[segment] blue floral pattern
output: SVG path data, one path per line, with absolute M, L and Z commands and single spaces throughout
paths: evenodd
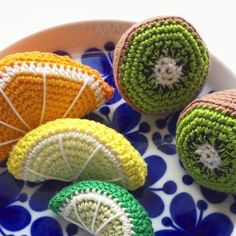
M 174 139 L 176 130 L 176 124 L 178 119 L 179 113 L 179 112 L 172 114 L 167 116 L 167 117 L 159 119 L 156 120 L 155 124 L 158 130 L 159 131 L 154 132 L 152 136 L 152 140 L 155 145 L 156 145 L 157 149 L 168 155 L 172 155 L 176 154 L 176 147 L 174 143 Z M 167 127 L 167 131 L 168 133 L 163 136 L 164 135 L 161 135 L 162 130 Z
M 171 202 L 170 207 L 170 213 L 171 217 L 166 217 L 162 218 L 162 224 L 169 229 L 160 230 L 155 232 L 155 236 L 207 236 L 211 235 L 218 236 L 230 236 L 233 230 L 233 224 L 231 220 L 225 215 L 219 212 L 215 212 L 208 215 L 204 217 L 204 213 L 208 207 L 208 205 L 204 200 L 200 200 L 195 204 L 192 196 L 185 192 L 183 192 L 176 195 Z M 197 218 L 197 208 L 199 211 L 199 215 Z
M 0 179 L 0 232 L 2 235 L 6 235 L 3 230 L 13 231 L 12 232 L 18 231 L 24 228 L 29 224 L 31 220 L 31 216 L 27 209 L 17 204 L 19 202 L 24 202 L 27 200 L 27 196 L 23 193 L 21 193 L 24 183 L 23 181 L 19 181 L 14 179 L 13 178 L 7 171 L 1 172 Z
M 105 81 L 111 85 L 114 89 L 114 94 L 113 98 L 108 101 L 107 104 L 113 104 L 117 102 L 121 99 L 121 97 L 116 87 L 113 76 L 113 65 L 112 67 L 113 59 L 113 53 L 115 48 L 115 44 L 114 43 L 110 41 L 105 44 L 103 49 L 102 50 L 98 48 L 90 48 L 86 50 L 83 54 L 81 58 L 81 61 L 83 64 L 91 66 L 93 68 L 98 70 Z
M 43 184 L 32 194 L 30 199 L 29 202 L 29 206 L 30 206 L 32 210 L 40 212 L 48 209 L 48 204 L 51 198 L 59 191 L 68 184 L 62 182 L 51 180 L 49 181 L 48 181 L 44 184 Z
M 37 219 L 36 219 L 31 226 L 31 235 L 34 236 L 54 236 L 52 235 L 59 236 L 63 236 L 62 228 L 61 227 L 57 220 L 51 217 L 41 217 Z
M 169 181 L 165 182 L 161 187 L 158 183 L 158 182 L 163 176 L 167 170 L 167 166 L 165 162 L 161 157 L 152 155 L 146 158 L 145 160 L 147 164 L 148 169 L 148 173 L 145 184 L 143 187 L 133 192 L 133 193 L 136 198 L 144 207 L 148 213 L 149 217 L 153 218 L 157 217 L 163 213 L 164 209 L 164 202 L 160 196 L 158 194 L 159 192 L 163 192 L 166 194 L 170 194 L 170 195 L 175 193 L 177 189 L 177 184 L 173 181 Z M 158 185 L 154 187 L 153 184 L 158 184 Z
M 228 195 L 224 193 L 219 193 L 199 186 L 185 171 L 183 167 L 179 162 L 176 154 L 175 139 L 176 124 L 179 114 L 177 113 L 161 118 L 149 118 L 132 109 L 121 97 L 115 85 L 112 68 L 113 54 L 115 46 L 113 42 L 109 41 L 100 48 L 96 48 L 92 47 L 86 50 L 80 58 L 82 63 L 89 65 L 98 70 L 101 74 L 104 80 L 112 86 L 115 90 L 114 97 L 106 104 L 87 116 L 88 119 L 95 120 L 115 129 L 124 135 L 141 154 L 145 159 L 148 169 L 148 175 L 144 186 L 132 193 L 147 211 L 150 217 L 154 223 L 156 236 L 204 236 L 208 235 L 221 236 L 227 236 L 231 234 L 233 230 L 233 217 L 236 213 L 236 196 Z M 24 183 L 23 181 L 15 180 L 6 170 L 5 163 L 0 163 L 0 236 L 26 235 L 39 236 L 60 236 L 62 235 L 71 236 L 79 234 L 86 235 L 83 231 L 73 224 L 66 222 L 52 213 L 46 208 L 51 197 L 58 191 L 63 188 L 67 184 L 57 181 L 48 181 L 44 183 Z M 72 57 L 66 50 L 57 50 L 55 53 Z M 199 199 L 195 196 L 202 196 Z M 224 208 L 224 212 L 219 211 Z
M 110 107 L 106 106 L 102 106 L 99 110 L 99 114 L 95 113 L 93 113 L 89 114 L 86 118 L 98 121 L 110 127 L 123 134 L 141 154 L 144 154 L 147 149 L 148 145 L 148 141 L 144 134 L 150 131 L 150 127 L 148 123 L 144 122 L 140 123 L 141 118 L 141 114 L 131 108 L 128 104 L 124 103 L 119 106 L 118 106 L 111 116 L 111 112 L 112 114 Z

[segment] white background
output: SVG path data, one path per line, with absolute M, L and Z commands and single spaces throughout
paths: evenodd
M 1 0 L 0 9 L 0 28 L 1 32 L 0 37 L 0 50 L 20 39 L 35 32 L 54 26 L 66 23 L 94 19 L 116 19 L 138 21 L 151 17 L 159 15 L 177 15 L 185 18 L 192 23 L 201 35 L 211 52 L 215 55 L 233 71 L 236 73 L 236 1 L 234 0 L 142 0 L 51 0 L 42 0 L 38 1 L 32 0 Z

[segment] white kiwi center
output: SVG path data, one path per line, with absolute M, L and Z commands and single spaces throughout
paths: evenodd
M 160 57 L 156 62 L 155 66 L 153 70 L 155 79 L 155 86 L 161 85 L 162 86 L 172 87 L 173 84 L 177 83 L 182 75 L 183 75 L 182 70 L 182 65 L 178 66 L 176 62 L 173 58 L 167 57 Z
M 221 164 L 221 158 L 218 153 L 216 149 L 211 145 L 207 143 L 198 147 L 198 149 L 194 152 L 200 156 L 199 162 L 201 162 L 206 167 L 211 170 L 213 170 L 219 168 Z

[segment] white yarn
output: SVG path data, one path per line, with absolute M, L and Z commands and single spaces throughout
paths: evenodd
M 87 159 L 86 161 L 78 173 L 78 174 L 75 175 L 72 179 L 73 182 L 77 180 L 81 174 L 86 168 L 89 163 L 101 148 L 101 145 L 98 145 L 90 155 Z
M 0 85 L 0 92 L 3 97 L 12 110 L 21 122 L 26 126 L 28 130 L 32 129 L 22 117 L 13 105 L 7 96 L 4 92 L 4 89 L 7 83 L 10 83 L 13 78 L 20 73 L 25 72 L 23 73 L 36 74 L 34 73 L 41 75 L 43 79 L 43 97 L 42 110 L 39 125 L 43 123 L 44 116 L 46 107 L 46 75 L 48 74 L 53 75 L 56 77 L 63 77 L 69 80 L 79 81 L 83 83 L 83 85 L 79 92 L 70 105 L 65 113 L 64 112 L 63 118 L 65 118 L 78 100 L 85 89 L 89 84 L 91 90 L 95 90 L 95 95 L 99 103 L 100 102 L 104 102 L 105 97 L 101 87 L 98 81 L 95 81 L 95 75 L 90 75 L 86 72 L 82 72 L 79 68 L 70 68 L 68 65 L 66 68 L 62 65 L 53 64 L 52 66 L 47 63 L 43 66 L 42 63 L 30 62 L 23 62 L 20 66 L 16 61 L 13 66 L 6 66 L 5 68 L 6 72 L 0 71 L 0 78 L 1 76 Z M 0 125 L 5 125 L 6 127 L 14 129 L 20 132 L 24 131 L 13 126 L 9 125 L 4 121 L 0 121 Z
M 94 214 L 91 226 L 91 231 L 94 232 L 96 231 L 94 229 L 96 221 L 98 214 L 101 203 L 101 199 L 100 198 L 97 202 L 96 208 Z
M 20 172 L 21 179 L 26 180 L 27 169 L 26 166 L 29 167 L 32 160 L 33 161 L 37 156 L 38 152 L 39 152 L 45 148 L 45 143 L 49 144 L 52 143 L 58 142 L 59 139 L 64 140 L 73 138 L 75 140 L 85 140 L 89 141 L 89 143 L 93 144 L 93 147 L 95 147 L 94 151 L 90 154 L 81 170 L 80 170 L 79 174 L 76 175 L 72 174 L 70 179 L 63 179 L 55 177 L 49 176 L 34 172 L 34 174 L 35 174 L 41 177 L 49 179 L 55 179 L 63 181 L 68 182 L 74 181 L 77 176 L 79 176 L 91 160 L 96 154 L 100 149 L 102 151 L 106 155 L 109 160 L 113 162 L 115 167 L 116 167 L 120 177 L 116 178 L 117 179 L 106 180 L 104 181 L 112 182 L 116 182 L 122 180 L 122 185 L 126 186 L 125 174 L 124 174 L 119 162 L 116 157 L 105 144 L 102 144 L 93 137 L 89 135 L 88 135 L 85 130 L 84 133 L 74 132 L 72 132 L 56 134 L 48 138 L 42 137 L 40 141 L 39 139 L 37 145 L 32 148 L 31 148 L 30 152 L 26 154 L 24 159 L 25 161 L 21 169 L 21 174 Z M 67 161 L 69 164 L 69 162 L 66 156 L 63 157 L 64 153 L 64 147 L 63 143 L 59 144 L 60 151 L 61 153 L 64 161 L 67 166 Z M 63 150 L 60 148 L 63 147 Z M 73 172 L 71 171 L 71 173 L 75 173 Z
M 103 181 L 110 182 L 118 182 L 124 179 L 124 177 L 121 177 L 117 178 L 105 180 Z
M 74 224 L 83 229 L 85 228 L 80 224 L 80 223 L 75 221 L 68 217 L 63 216 L 65 217 L 64 218 L 65 220 Z
M 28 171 L 35 175 L 43 178 L 43 180 L 56 180 L 66 182 L 71 182 L 71 181 L 70 179 L 66 179 L 58 177 L 47 175 L 37 172 L 31 169 L 31 168 L 27 166 L 23 167 Z
M 13 66 L 5 66 L 5 72 L 0 71 L 0 78 L 1 76 L 0 85 L 0 93 L 14 113 L 21 122 L 29 131 L 32 129 L 29 125 L 23 118 L 14 106 L 4 91 L 6 84 L 10 82 L 17 74 L 24 72 L 32 73 L 36 73 L 42 75 L 43 81 L 43 93 L 42 110 L 39 125 L 43 123 L 44 116 L 46 107 L 46 98 L 47 92 L 46 77 L 47 73 L 56 76 L 61 76 L 70 79 L 83 82 L 83 86 L 82 87 L 70 105 L 65 113 L 64 112 L 63 118 L 65 118 L 78 100 L 82 94 L 88 84 L 92 90 L 95 90 L 95 95 L 100 103 L 104 101 L 104 94 L 102 90 L 98 81 L 93 82 L 95 81 L 94 75 L 88 75 L 87 72 L 82 72 L 80 69 L 74 68 L 71 69 L 68 65 L 66 70 L 63 65 L 59 65 L 55 64 L 51 67 L 47 62 L 44 66 L 40 63 L 28 62 L 23 62 L 20 66 L 16 61 Z M 24 134 L 27 132 L 26 131 L 9 124 L 4 121 L 0 120 L 0 124 L 9 128 L 15 130 Z M 1 145 L 6 145 L 15 141 L 12 140 L 1 143 Z
M 42 110 L 39 124 L 40 126 L 43 122 L 44 117 L 46 106 L 46 94 L 47 90 L 46 79 L 46 71 L 43 72 L 43 78 L 42 76 L 43 80 L 43 97 L 42 106 Z
M 205 167 L 206 167 L 211 170 L 219 168 L 221 164 L 221 158 L 218 153 L 216 149 L 211 145 L 207 143 L 198 147 L 196 151 L 194 152 L 200 156 L 199 162 L 203 163 Z
M 87 72 L 84 72 L 80 69 L 75 67 L 71 68 L 68 65 L 65 69 L 64 65 L 60 65 L 56 64 L 50 65 L 47 63 L 43 66 L 42 63 L 30 62 L 22 62 L 22 64 L 15 63 L 13 67 L 9 66 L 5 66 L 6 73 L 0 71 L 0 75 L 2 78 L 0 82 L 0 87 L 3 91 L 6 85 L 6 84 L 10 82 L 17 74 L 24 72 L 24 73 L 28 72 L 30 74 L 32 73 L 37 74 L 43 76 L 43 74 L 46 70 L 46 73 L 52 75 L 56 77 L 62 77 L 67 79 L 70 80 L 78 81 L 83 83 L 88 80 L 88 84 L 92 90 L 95 90 L 95 93 L 97 97 L 98 101 L 102 101 L 105 97 L 100 85 L 99 81 L 95 81 L 95 75 L 88 75 Z
M 4 146 L 18 141 L 20 139 L 16 138 L 18 139 L 14 139 L 6 141 L 0 143 L 0 146 Z
M 89 77 L 86 72 L 86 78 L 88 78 L 84 81 L 83 85 L 78 93 L 75 97 L 71 104 L 70 105 L 67 110 L 64 114 L 62 118 L 66 118 L 68 114 L 74 106 L 75 104 L 81 96 L 89 82 Z
M 14 130 L 15 130 L 24 134 L 26 134 L 26 131 L 23 130 L 9 124 L 5 122 L 0 120 L 0 125 L 2 125 Z
M 156 81 L 155 82 L 155 86 L 161 85 L 164 86 L 172 87 L 173 84 L 179 81 L 179 80 L 183 73 L 182 72 L 182 66 L 180 66 L 176 65 L 176 61 L 173 59 L 169 57 L 160 57 L 160 59 L 158 59 L 155 66 L 153 70 Z
M 90 230 L 85 224 L 80 217 L 77 207 L 75 200 L 73 203 L 73 209 L 76 216 L 77 220 L 79 223 L 80 224 L 81 224 L 83 228 L 87 231 L 91 233 L 94 233 L 90 231 Z
M 104 230 L 102 229 L 104 228 L 113 220 L 121 216 L 121 213 L 117 213 L 117 214 L 111 217 L 106 221 L 102 224 L 96 232 L 93 232 L 95 236 L 98 236 L 100 231 Z
M 61 155 L 63 158 L 67 167 L 71 173 L 71 176 L 73 176 L 73 170 L 69 162 L 64 150 L 63 139 L 63 135 L 59 134 L 58 136 L 59 140 L 59 146 Z
M 117 201 L 116 199 L 112 199 L 111 197 L 106 195 L 106 193 L 96 192 L 95 188 L 94 190 L 87 191 L 84 193 L 78 193 L 70 199 L 67 199 L 67 201 L 60 210 L 60 214 L 66 219 L 71 222 L 86 230 L 92 234 L 96 236 L 98 236 L 102 229 L 113 220 L 117 218 L 121 221 L 123 229 L 124 235 L 125 236 L 130 236 L 133 234 L 132 227 L 133 227 L 129 218 L 129 217 L 125 211 Z M 70 216 L 72 211 L 75 211 L 75 206 L 81 202 L 85 202 L 83 201 L 97 201 L 97 203 L 92 222 L 91 226 L 89 229 L 82 221 L 80 217 L 77 218 L 78 222 L 78 223 L 69 217 Z M 113 216 L 104 222 L 98 229 L 94 229 L 94 228 L 99 210 L 101 204 L 107 206 L 114 211 L 114 216 Z M 76 211 L 78 211 L 78 207 L 76 207 Z
M 0 92 L 3 97 L 12 110 L 21 122 L 26 126 L 28 130 L 31 130 L 31 128 L 25 121 L 13 105 L 10 100 L 4 92 L 0 86 Z

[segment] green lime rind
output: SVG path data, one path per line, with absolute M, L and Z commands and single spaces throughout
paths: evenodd
M 209 57 L 207 48 L 202 42 L 195 31 L 183 24 L 178 23 L 173 20 L 172 22 L 168 21 L 164 23 L 158 23 L 151 25 L 147 25 L 136 32 L 133 37 L 129 42 L 128 46 L 123 53 L 122 61 L 120 65 L 121 70 L 120 77 L 123 85 L 127 93 L 138 107 L 149 112 L 169 112 L 183 107 L 194 98 L 204 84 L 209 65 Z M 175 83 L 173 87 L 165 87 L 161 86 L 155 87 L 155 78 L 153 74 L 153 69 L 156 62 L 160 57 L 170 57 L 174 59 L 178 65 L 182 65 L 183 69 L 183 74 L 180 78 L 179 83 Z
M 221 110 L 201 105 L 189 110 L 179 122 L 177 127 L 176 138 L 177 151 L 184 166 L 191 176 L 198 182 L 205 187 L 224 192 L 235 192 L 236 190 L 236 118 Z M 200 145 L 207 143 L 212 145 L 218 153 L 221 158 L 221 163 L 219 167 L 212 170 L 206 167 L 201 163 L 199 161 L 199 157 L 195 152 Z
M 61 210 L 67 202 L 67 199 L 70 199 L 77 194 L 83 192 L 95 190 L 96 192 L 100 192 L 101 194 L 105 194 L 112 197 L 112 199 L 116 199 L 116 201 L 120 203 L 120 205 L 125 211 L 131 220 L 132 230 L 133 232 L 132 236 L 153 236 L 153 230 L 151 221 L 148 216 L 145 210 L 130 193 L 126 190 L 114 184 L 100 181 L 82 181 L 69 186 L 64 188 L 51 199 L 49 203 L 49 208 L 58 215 Z

